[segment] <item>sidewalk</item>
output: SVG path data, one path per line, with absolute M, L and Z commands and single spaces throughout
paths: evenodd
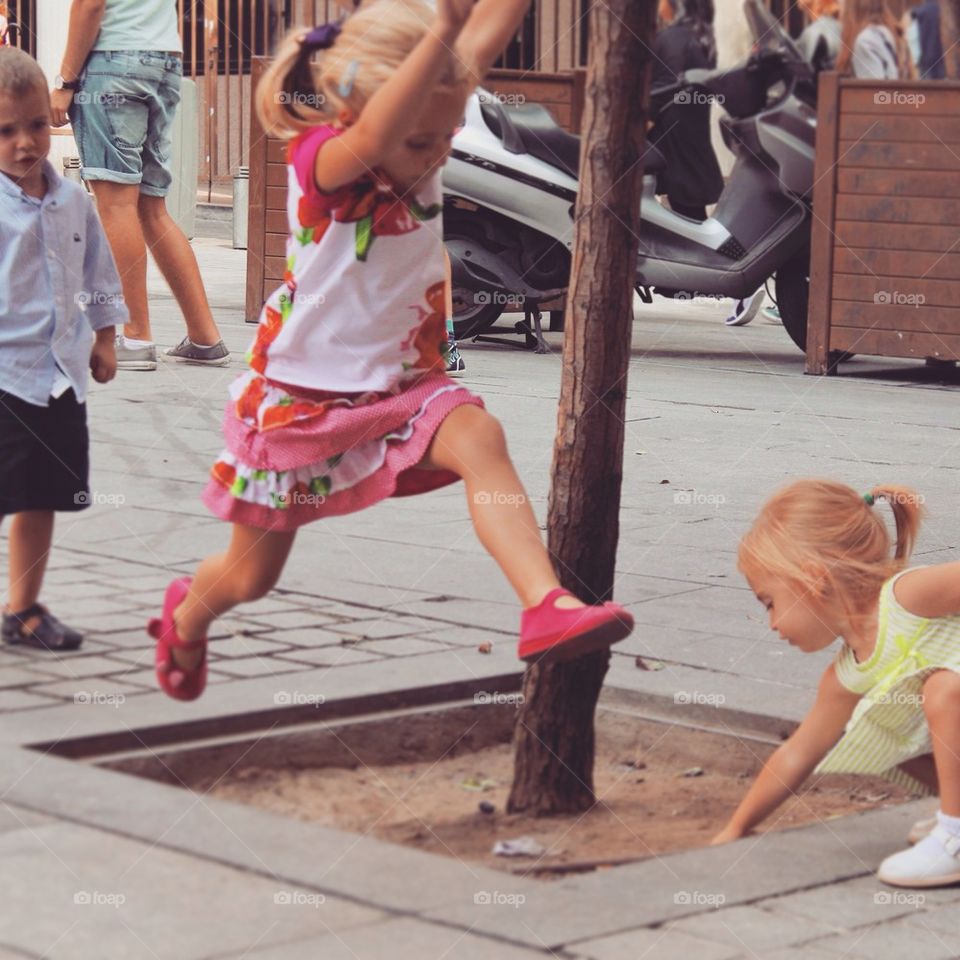
M 897 848 L 915 810 L 890 810 L 548 884 L 534 883 L 212 800 L 56 756 L 58 741 L 210 735 L 244 717 L 273 718 L 296 691 L 323 695 L 328 704 L 372 702 L 388 694 L 412 703 L 440 685 L 461 691 L 520 682 L 514 646 L 519 613 L 508 586 L 475 539 L 459 486 L 304 528 L 278 590 L 222 620 L 211 642 L 211 688 L 196 704 L 178 705 L 156 692 L 145 620 L 156 612 L 166 582 L 227 543 L 228 529 L 206 512 L 198 497 L 219 444 L 225 394 L 253 332 L 242 311 L 245 254 L 218 240 L 195 243 L 233 363 L 220 371 L 166 363 L 155 373 L 123 373 L 110 385 L 91 387 L 92 509 L 59 519 L 44 599 L 64 619 L 89 631 L 81 652 L 60 659 L 29 651 L 0 650 L 0 859 L 12 879 L 0 919 L 0 957 L 324 958 L 451 957 L 717 958 L 794 957 L 946 958 L 960 955 L 960 890 L 928 893 L 920 900 L 882 888 L 870 877 L 879 858 Z M 919 563 L 954 558 L 960 535 L 954 494 L 960 459 L 954 383 L 945 385 L 920 364 L 857 359 L 836 379 L 811 379 L 783 329 L 759 320 L 744 328 L 724 328 L 725 304 L 659 302 L 636 306 L 616 595 L 637 617 L 638 629 L 615 653 L 606 685 L 665 717 L 785 734 L 803 714 L 829 655 L 802 656 L 779 642 L 735 568 L 736 543 L 759 504 L 775 486 L 797 475 L 828 474 L 863 488 L 885 481 L 909 482 L 926 495 L 930 518 L 920 537 Z M 502 422 L 539 517 L 545 517 L 561 360 L 488 345 L 466 345 L 467 380 Z M 175 305 L 157 278 L 151 280 L 156 336 L 165 347 L 183 336 Z M 514 896 L 512 905 L 477 906 L 476 894 Z M 677 697 L 712 702 L 722 706 L 677 706 Z M 637 656 L 666 669 L 638 670 Z

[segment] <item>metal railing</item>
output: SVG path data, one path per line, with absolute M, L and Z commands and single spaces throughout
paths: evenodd
M 36 0 L 0 0 L 0 16 L 6 20 L 8 33 L 7 42 L 24 50 L 36 57 L 37 40 L 36 35 Z

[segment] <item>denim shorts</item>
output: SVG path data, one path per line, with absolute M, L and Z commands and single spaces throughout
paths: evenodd
M 83 179 L 140 185 L 140 192 L 150 196 L 165 197 L 173 180 L 170 172 L 171 128 L 180 96 L 182 61 L 180 57 L 161 51 L 93 51 L 80 77 L 80 84 L 69 113 L 81 160 Z

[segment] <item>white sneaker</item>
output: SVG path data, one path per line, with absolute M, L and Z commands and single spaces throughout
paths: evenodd
M 735 301 L 733 314 L 725 320 L 727 326 L 739 326 L 748 324 L 754 319 L 765 298 L 765 288 L 761 287 L 756 292 L 746 299 Z
M 911 828 L 907 836 L 908 843 L 914 845 L 927 836 L 930 835 L 937 825 L 937 819 L 935 816 L 930 818 L 917 821 Z
M 876 876 L 883 882 L 893 886 L 913 888 L 925 888 L 960 883 L 960 838 L 937 825 L 931 834 L 918 842 L 914 847 L 886 858 L 882 863 Z

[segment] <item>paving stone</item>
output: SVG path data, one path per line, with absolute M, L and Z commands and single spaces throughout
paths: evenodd
M 416 637 L 395 637 L 397 638 L 368 641 L 361 641 L 359 649 L 393 657 L 401 657 L 438 652 L 447 646 L 435 641 Z
M 305 669 L 306 665 L 274 657 L 256 657 L 230 659 L 226 658 L 214 661 L 220 673 L 236 677 L 267 677 L 283 675 L 298 670 Z
M 123 672 L 130 669 L 129 664 L 108 657 L 95 654 L 84 655 L 80 653 L 69 655 L 54 659 L 55 655 L 47 654 L 47 658 L 37 664 L 38 668 L 48 675 L 46 679 L 57 678 L 69 678 L 73 679 L 106 676 Z
M 418 614 L 428 620 L 434 618 L 480 629 L 490 628 L 508 632 L 516 631 L 519 627 L 520 611 L 519 605 L 514 605 L 477 600 L 469 600 L 453 597 L 448 602 L 404 601 L 390 605 L 390 610 L 410 614 Z M 439 590 L 437 596 L 443 595 Z
M 0 689 L 24 687 L 50 680 L 51 675 L 19 665 L 4 665 L 0 672 Z
M 843 956 L 848 960 L 936 960 L 954 960 L 960 953 L 960 936 L 955 932 L 942 932 L 931 927 L 918 925 L 917 918 L 895 920 L 816 941 L 817 948 Z
M 418 618 L 404 618 L 395 620 L 370 620 L 344 624 L 339 628 L 344 634 L 366 639 L 374 640 L 399 637 L 422 632 L 426 625 Z
M 960 903 L 955 902 L 939 905 L 928 902 L 927 898 L 923 896 L 927 891 L 903 891 L 903 893 L 920 895 L 924 909 L 915 912 L 911 917 L 910 922 L 926 930 L 937 931 L 948 934 L 960 935 Z M 952 892 L 957 893 L 957 888 L 952 888 Z
M 681 960 L 732 960 L 740 954 L 740 949 L 724 943 L 711 942 L 676 931 L 661 928 L 656 930 L 644 929 L 633 930 L 603 938 L 567 945 L 565 951 L 590 960 Z
M 327 960 L 393 960 L 421 958 L 425 960 L 533 960 L 545 957 L 540 951 L 533 951 L 499 941 L 475 936 L 471 933 L 408 919 L 398 919 L 354 928 L 319 938 L 253 951 L 246 954 L 247 960 L 303 960 L 309 956 Z
M 758 902 L 756 906 L 777 913 L 796 915 L 830 925 L 841 931 L 888 921 L 897 917 L 915 915 L 925 901 L 917 899 L 918 891 L 893 891 L 871 876 L 843 883 L 833 884 Z
M 300 650 L 278 655 L 275 659 L 301 664 L 308 664 L 318 666 L 338 666 L 382 659 L 378 654 L 349 647 L 337 645 L 323 647 L 313 650 Z
M 306 649 L 330 646 L 340 646 L 344 637 L 355 640 L 355 635 L 345 633 L 339 630 L 339 624 L 332 624 L 327 627 L 291 628 L 275 630 L 264 627 L 254 635 L 258 637 L 295 647 Z
M 783 914 L 776 914 L 751 906 L 736 906 L 728 909 L 718 909 L 671 923 L 667 928 L 696 936 L 706 940 L 725 943 L 736 948 L 738 952 L 762 954 L 765 950 L 797 944 L 834 931 L 831 926 L 806 918 L 796 918 Z
M 56 699 L 34 692 L 36 688 L 31 688 L 31 692 L 16 689 L 6 690 L 0 690 L 0 711 L 11 711 L 51 706 L 56 703 Z
M 34 811 L 0 801 L 0 833 L 36 827 L 56 822 L 51 818 L 41 815 Z
M 189 960 L 242 953 L 251 948 L 320 936 L 384 918 L 377 911 L 278 880 L 253 875 L 99 831 L 70 824 L 56 824 L 0 835 L 0 855 L 10 876 L 30 877 L 31 884 L 10 884 L 4 893 L 4 910 L 0 912 L 0 942 L 31 952 L 42 944 L 49 958 L 140 957 L 161 960 Z
M 121 675 L 109 678 L 95 676 L 89 677 L 78 677 L 73 679 L 39 685 L 31 688 L 32 692 L 73 701 L 73 705 L 89 708 L 111 709 L 123 703 L 122 696 L 141 692 L 141 688 L 126 682 Z
M 261 611 L 249 610 L 246 604 L 233 611 L 235 616 L 225 618 L 245 626 L 249 624 L 253 629 L 261 629 L 282 630 L 290 628 L 308 628 L 328 626 L 339 622 L 339 618 L 326 612 L 306 609 L 291 609 L 288 604 L 283 610 L 271 611 Z
M 235 635 L 229 638 L 214 640 L 210 643 L 210 657 L 214 659 L 258 656 L 287 650 L 290 645 L 259 637 L 252 637 Z

